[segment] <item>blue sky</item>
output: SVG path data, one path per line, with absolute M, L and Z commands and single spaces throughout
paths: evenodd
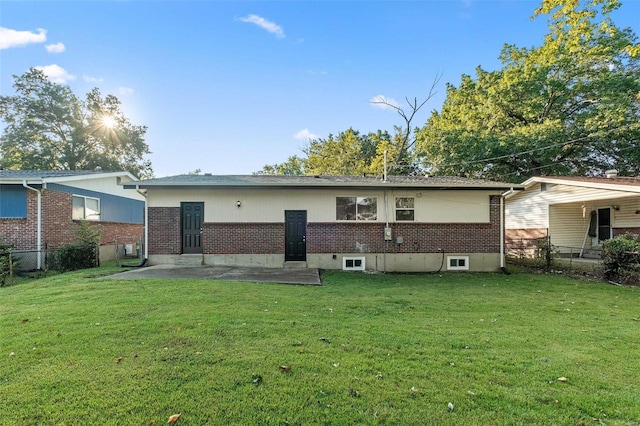
M 540 46 L 546 31 L 545 17 L 529 20 L 539 2 L 507 0 L 421 1 L 197 1 L 3 1 L 0 5 L 0 95 L 12 95 L 12 75 L 23 73 L 31 67 L 42 67 L 51 79 L 68 85 L 81 97 L 94 87 L 120 98 L 124 111 L 134 124 L 149 126 L 146 139 L 152 152 L 150 157 L 157 177 L 186 173 L 196 169 L 215 174 L 251 174 L 265 165 L 284 162 L 291 155 L 299 155 L 309 138 L 325 138 L 351 127 L 364 133 L 390 129 L 403 123 L 394 111 L 375 106 L 370 101 L 380 95 L 403 106 L 405 97 L 424 99 L 438 75 L 442 76 L 434 97 L 415 119 L 414 125 L 423 125 L 432 110 L 441 108 L 447 81 L 457 85 L 462 74 L 474 75 L 477 65 L 489 70 L 501 68 L 498 56 L 505 42 L 523 47 Z M 629 27 L 640 34 L 640 0 L 626 0 L 612 18 L 619 27 Z

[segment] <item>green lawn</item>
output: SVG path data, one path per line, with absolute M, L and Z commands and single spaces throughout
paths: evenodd
M 637 425 L 640 420 L 640 290 L 580 281 L 557 275 L 510 274 L 377 275 L 335 272 L 324 273 L 322 287 L 211 281 L 167 280 L 116 281 L 99 277 L 100 271 L 91 270 L 28 281 L 0 289 L 0 425 L 56 424 L 77 425 L 166 424 L 170 415 L 182 413 L 176 424 L 265 425 L 312 424 L 441 424 Z

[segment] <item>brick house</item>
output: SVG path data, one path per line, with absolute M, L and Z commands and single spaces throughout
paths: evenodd
M 520 185 L 452 177 L 423 177 L 391 176 L 384 180 L 378 177 L 328 176 L 218 176 L 205 174 L 176 176 L 125 183 L 124 188 L 146 192 L 148 221 L 146 255 L 150 264 L 201 264 L 275 267 L 296 266 L 329 269 L 353 269 L 383 271 L 421 271 L 452 270 L 493 271 L 503 266 L 503 229 L 502 200 L 507 191 L 521 189 Z
M 627 232 L 640 234 L 640 177 L 618 177 L 616 170 L 608 170 L 603 177 L 562 177 L 558 176 L 532 177 L 523 183 L 524 191 L 510 194 L 506 197 L 506 234 L 507 244 L 511 247 L 527 247 L 527 240 L 548 237 L 550 242 L 559 253 L 582 257 L 605 240 Z
M 144 210 L 144 196 L 134 191 L 123 190 L 122 184 L 138 180 L 128 172 L 79 171 L 24 171 L 0 170 L 0 239 L 2 243 L 13 246 L 15 251 L 25 253 L 24 257 L 31 267 L 38 269 L 42 268 L 42 252 L 47 247 L 55 247 L 72 241 L 74 236 L 74 222 L 85 220 L 93 226 L 99 227 L 101 236 L 101 245 L 108 247 L 100 253 L 103 260 L 115 256 L 115 239 L 120 237 L 122 243 L 133 243 L 141 240 L 144 232 L 143 218 Z M 31 252 L 35 255 L 29 260 L 26 254 Z

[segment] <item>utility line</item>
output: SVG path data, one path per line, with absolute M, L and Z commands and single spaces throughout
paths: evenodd
M 517 152 L 494 157 L 466 161 L 434 166 L 438 168 L 452 167 L 456 166 L 487 162 L 506 158 L 515 157 L 525 154 L 530 154 L 535 152 L 577 143 L 593 137 L 605 135 L 610 133 L 628 128 L 639 124 L 637 123 L 631 123 L 626 125 L 604 131 L 600 131 L 575 139 L 546 146 L 531 149 L 524 151 Z

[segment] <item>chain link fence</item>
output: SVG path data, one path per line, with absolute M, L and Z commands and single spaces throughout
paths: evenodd
M 592 266 L 592 269 L 601 266 L 602 250 L 600 247 L 581 247 L 557 245 L 552 244 L 549 236 L 538 238 L 508 238 L 505 244 L 505 255 L 511 262 L 528 265 L 547 268 L 551 268 L 554 263 L 558 266 L 562 266 L 566 267 L 570 270 L 578 266 Z

